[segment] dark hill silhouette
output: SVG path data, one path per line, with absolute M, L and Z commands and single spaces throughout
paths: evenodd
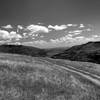
M 85 44 L 74 46 L 66 50 L 61 53 L 55 55 L 50 58 L 61 59 L 68 59 L 74 61 L 81 61 L 88 62 L 99 63 L 100 65 L 100 42 L 98 41 L 96 42 L 89 42 Z
M 46 49 L 42 49 L 35 47 L 30 46 L 18 45 L 6 44 L 2 44 L 4 45 L 0 45 L 0 52 L 3 53 L 7 53 L 18 54 L 31 56 L 36 57 L 50 57 L 56 54 L 58 54 L 62 52 L 68 48 L 58 48 Z
M 38 57 L 42 56 L 41 57 L 47 56 L 46 55 L 46 54 L 45 50 L 33 47 L 29 46 L 17 45 L 12 45 L 8 44 L 10 45 L 6 44 L 4 44 L 0 46 L 0 52 L 3 53 L 7 53 L 18 54 L 31 56 Z
M 0 53 L 5 53 L 18 54 L 31 56 L 36 57 L 50 57 L 54 59 L 65 59 L 75 61 L 79 61 L 88 62 L 99 63 L 100 65 L 100 43 L 99 41 L 97 42 L 89 42 L 85 44 L 74 46 L 69 48 L 65 47 L 67 48 L 58 48 L 46 49 L 42 49 L 34 47 L 21 45 L 14 45 L 6 44 L 0 45 Z

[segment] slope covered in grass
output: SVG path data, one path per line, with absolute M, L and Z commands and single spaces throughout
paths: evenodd
M 54 65 L 54 60 L 51 60 L 47 58 L 43 58 L 35 57 L 34 58 L 26 56 L 18 55 L 4 54 L 0 54 L 0 100 L 100 100 L 100 88 L 88 80 L 81 76 L 75 73 L 62 69 L 63 65 L 55 64 Z
M 80 61 L 87 62 L 91 62 L 100 64 L 100 41 L 96 41 L 98 42 L 89 42 L 85 44 L 74 46 L 58 54 L 52 56 L 52 58 L 59 59 L 66 59 L 74 61 Z
M 38 57 L 42 56 L 40 57 L 46 56 L 46 51 L 45 53 L 44 49 L 42 49 L 34 47 L 21 45 L 17 45 L 3 44 L 5 45 L 0 45 L 0 53 L 4 53 L 17 54 L 31 56 Z
M 42 49 L 34 47 L 21 45 L 11 45 L 9 44 L 10 45 L 4 44 L 6 45 L 0 45 L 0 52 L 3 53 L 18 54 L 30 56 L 35 57 L 49 57 L 55 59 L 65 59 L 73 61 L 77 61 L 90 62 L 100 64 L 100 41 L 96 42 L 89 42 L 85 44 L 79 45 L 74 46 L 69 48 L 68 47 L 62 48 L 58 48 L 46 49 Z

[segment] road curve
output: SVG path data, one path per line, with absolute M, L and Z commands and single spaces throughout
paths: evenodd
M 66 66 L 60 65 L 59 64 L 56 64 L 54 63 L 54 66 L 57 66 L 58 67 L 58 69 L 62 69 L 67 71 L 73 72 L 73 73 L 80 75 L 86 79 L 92 82 L 93 84 L 100 86 L 100 76 L 97 75 L 91 74 L 92 73 L 86 72 L 87 71 L 80 70 L 72 66 L 66 64 Z M 45 62 L 50 63 L 50 62 L 45 59 Z M 52 63 L 53 63 L 53 62 Z

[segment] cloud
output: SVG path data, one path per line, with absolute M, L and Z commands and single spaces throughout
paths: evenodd
M 18 40 L 23 37 L 21 35 L 16 33 L 15 31 L 11 31 L 9 34 L 9 38 L 12 39 L 14 38 Z
M 66 35 L 62 37 L 55 39 L 50 39 L 51 44 L 55 44 L 58 45 L 62 44 L 62 46 L 67 45 L 67 46 L 71 46 L 80 44 L 85 43 L 91 41 L 100 41 L 100 36 L 98 35 L 94 35 L 87 37 L 83 36 L 79 36 L 73 37 L 74 36 L 69 34 L 67 35 Z
M 67 32 L 71 34 L 72 32 L 73 36 L 81 34 L 84 30 L 75 30 L 73 31 L 68 31 L 70 32 Z
M 3 26 L 1 27 L 7 29 L 11 29 L 14 28 L 10 25 L 5 25 L 7 26 Z
M 69 34 L 67 35 L 66 35 L 62 37 L 55 39 L 50 39 L 49 41 L 41 40 L 31 41 L 22 43 L 25 45 L 35 46 L 38 47 L 43 48 L 58 47 L 66 47 L 70 46 L 77 45 L 84 43 L 86 43 L 90 41 L 95 41 L 100 40 L 100 36 L 98 35 L 93 35 L 89 37 L 82 36 L 72 37 L 73 36 Z
M 80 24 L 79 28 L 84 28 L 85 27 L 84 24 Z
M 9 32 L 4 30 L 0 30 L 0 38 L 7 39 L 9 38 Z
M 62 25 L 58 26 L 60 25 L 54 25 L 56 26 L 49 25 L 48 28 L 53 29 L 57 31 L 66 29 L 68 27 L 66 25 Z
M 62 37 L 55 39 L 50 39 L 50 42 L 55 43 L 59 43 L 69 40 L 71 40 L 73 35 L 69 34 L 67 35 L 66 35 Z
M 26 30 L 28 30 L 32 33 L 42 32 L 45 33 L 49 33 L 49 29 L 47 27 L 39 25 L 30 25 L 28 26 L 27 26 Z
M 75 30 L 67 32 L 71 34 L 72 33 L 74 35 L 78 35 L 82 33 L 83 32 L 90 32 L 92 30 L 89 28 L 81 30 Z
M 88 28 L 84 30 L 88 31 L 92 31 L 92 29 Z
M 45 24 L 40 22 L 36 24 L 42 25 Z
M 4 30 L 0 30 L 0 38 L 3 39 L 14 39 L 12 38 L 18 39 L 22 38 L 22 36 L 13 31 L 12 30 L 9 34 L 9 32 Z
M 100 41 L 100 35 L 92 35 L 91 38 L 92 41 Z
M 24 28 L 20 25 L 18 25 L 17 28 L 21 30 Z
M 70 26 L 74 27 L 78 25 L 77 24 L 67 24 L 68 27 L 72 27 Z
M 69 33 L 80 33 L 84 31 L 82 30 L 76 30 L 72 31 L 67 32 Z

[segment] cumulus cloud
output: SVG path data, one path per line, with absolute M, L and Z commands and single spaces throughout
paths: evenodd
M 9 32 L 4 30 L 0 30 L 0 38 L 7 39 L 9 38 Z
M 17 28 L 22 30 L 24 28 L 20 25 L 18 25 Z
M 70 26 L 74 27 L 78 25 L 77 24 L 67 24 L 68 27 L 72 27 Z
M 13 31 L 9 33 L 9 32 L 4 30 L 0 30 L 0 38 L 3 39 L 14 39 L 12 38 L 18 39 L 22 38 L 22 36 Z
M 79 28 L 84 28 L 85 27 L 84 24 L 80 24 Z
M 49 29 L 47 27 L 39 25 L 31 25 L 27 26 L 26 30 L 32 31 L 30 32 L 32 33 L 42 32 L 45 33 L 49 33 Z
M 66 29 L 68 27 L 65 25 L 54 25 L 56 26 L 49 25 L 48 28 L 53 29 L 57 31 Z
M 7 26 L 3 26 L 1 27 L 7 29 L 11 29 L 14 28 L 10 25 L 5 25 Z
M 21 35 L 16 33 L 15 31 L 11 31 L 9 34 L 9 38 L 12 38 L 10 39 L 14 38 L 19 40 L 19 39 L 23 37 Z

